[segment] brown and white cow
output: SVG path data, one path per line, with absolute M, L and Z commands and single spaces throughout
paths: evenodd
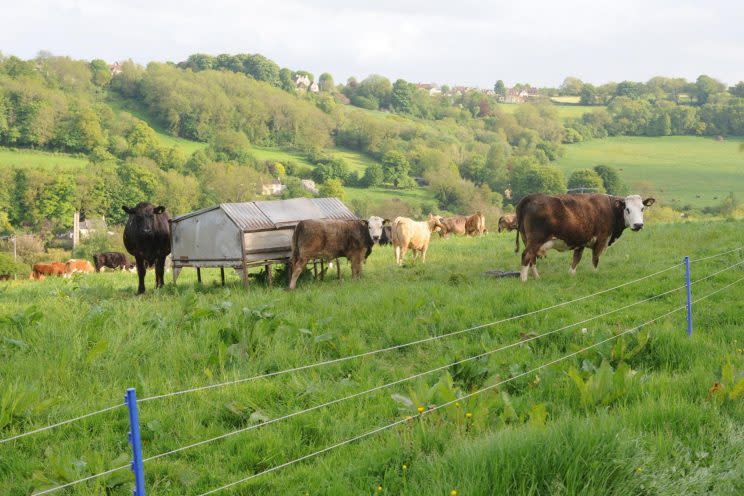
M 485 218 L 480 211 L 479 211 L 474 214 L 467 217 L 465 224 L 465 231 L 466 235 L 471 236 L 482 235 L 487 232 L 485 222 Z
M 516 214 L 505 214 L 499 218 L 498 225 L 498 232 L 500 233 L 505 230 L 507 231 L 512 231 L 517 229 L 517 219 Z
M 545 255 L 550 248 L 560 251 L 573 250 L 573 259 L 569 271 L 573 275 L 585 248 L 591 248 L 593 267 L 597 269 L 599 258 L 603 251 L 620 237 L 625 229 L 629 227 L 634 231 L 640 230 L 644 225 L 643 210 L 655 202 L 654 198 L 641 199 L 639 195 L 623 197 L 600 194 L 585 194 L 552 196 L 541 194 L 534 194 L 523 198 L 517 207 L 518 231 L 516 241 L 516 251 L 519 250 L 520 235 L 525 245 L 522 256 L 521 273 L 521 280 L 526 282 L 530 266 L 535 277 L 539 277 L 536 265 L 536 259 Z
M 442 217 L 437 217 L 441 225 L 439 232 L 440 237 L 448 238 L 450 234 L 461 235 L 466 235 L 466 225 L 468 218 L 464 216 Z
M 69 259 L 66 264 L 66 271 L 68 274 L 79 273 L 93 273 L 95 270 L 93 265 L 89 261 L 82 259 Z
M 392 239 L 395 250 L 396 261 L 397 265 L 401 266 L 407 250 L 411 249 L 413 252 L 414 263 L 420 253 L 424 264 L 426 255 L 430 241 L 431 235 L 437 228 L 444 229 L 439 217 L 435 217 L 430 213 L 427 221 L 418 222 L 409 218 L 401 217 L 396 217 L 393 222 L 392 229 Z
M 346 220 L 329 219 L 325 220 L 304 220 L 299 222 L 294 231 L 292 239 L 292 253 L 291 258 L 292 272 L 289 289 L 294 289 L 298 279 L 308 262 L 315 259 L 333 260 L 342 256 L 346 257 L 351 263 L 353 279 L 359 278 L 361 274 L 362 264 L 371 253 L 373 244 L 368 221 L 364 220 Z
M 66 264 L 61 262 L 52 262 L 48 263 L 38 263 L 34 264 L 29 279 L 42 280 L 46 277 L 51 276 L 69 277 Z

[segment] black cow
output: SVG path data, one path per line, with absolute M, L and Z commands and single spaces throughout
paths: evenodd
M 97 253 L 93 255 L 93 259 L 96 273 L 106 268 L 115 269 L 120 269 L 125 270 L 134 266 L 129 262 L 125 254 L 120 252 L 105 252 L 101 253 Z
M 155 288 L 161 288 L 164 283 L 164 272 L 165 260 L 171 249 L 169 221 L 169 217 L 164 206 L 158 206 L 145 202 L 140 202 L 134 207 L 123 206 L 122 208 L 129 216 L 124 232 L 123 239 L 127 251 L 135 257 L 139 281 L 138 294 L 145 293 L 145 278 L 147 265 L 155 266 L 156 283 Z
M 392 245 L 392 227 L 390 223 L 383 225 L 381 235 L 378 242 L 381 245 Z

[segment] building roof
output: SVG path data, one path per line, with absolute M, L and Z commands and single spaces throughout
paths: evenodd
M 235 225 L 244 232 L 275 229 L 296 225 L 300 220 L 315 219 L 358 219 L 338 198 L 295 198 L 286 200 L 261 201 L 237 203 L 225 203 L 197 211 L 172 219 L 173 223 L 217 209 L 222 209 Z

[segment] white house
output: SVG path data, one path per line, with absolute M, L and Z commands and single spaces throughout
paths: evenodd
M 274 179 L 270 184 L 263 184 L 262 182 L 261 189 L 261 195 L 267 196 L 278 195 L 282 193 L 286 189 L 286 185 L 283 185 L 278 179 Z
M 305 179 L 301 180 L 301 187 L 305 190 L 313 194 L 319 194 L 319 190 L 316 184 L 313 180 L 308 179 Z

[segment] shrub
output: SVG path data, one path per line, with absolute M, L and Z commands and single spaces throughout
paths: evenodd
M 14 261 L 12 255 L 4 253 L 0 253 L 0 276 L 23 277 L 27 277 L 30 271 L 30 267 L 27 265 L 19 261 Z
M 588 192 L 605 193 L 605 189 L 602 178 L 594 171 L 590 169 L 578 169 L 573 171 L 568 180 L 568 190 L 580 190 L 577 192 Z

